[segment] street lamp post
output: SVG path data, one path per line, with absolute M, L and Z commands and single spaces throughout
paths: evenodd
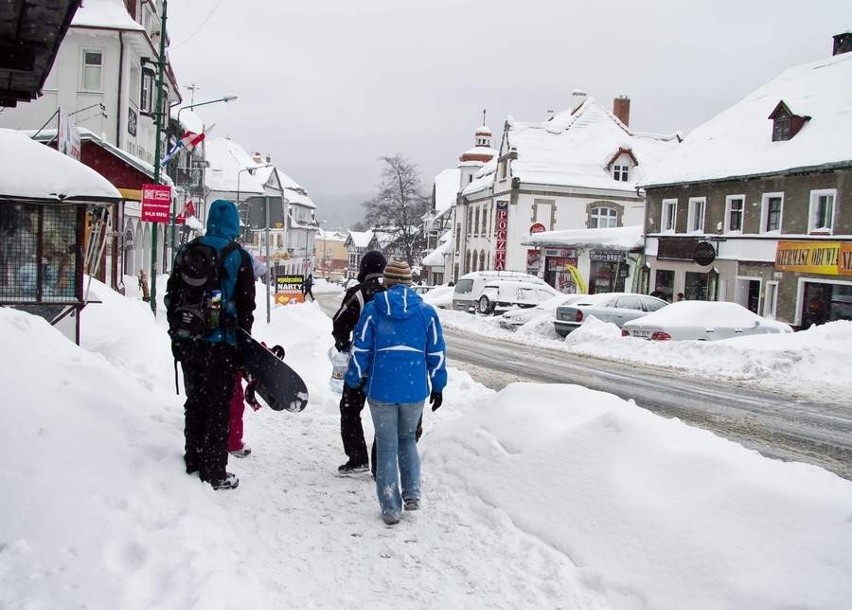
M 192 104 L 179 108 L 176 117 L 176 121 L 180 129 L 180 113 L 188 109 L 220 102 L 226 103 L 237 99 L 237 95 L 227 95 L 220 98 Z M 173 254 L 175 249 L 176 205 L 177 204 L 173 203 L 171 217 L 171 231 L 170 240 L 172 252 Z
M 163 0 L 162 10 L 158 64 L 156 106 L 156 110 L 154 114 L 155 122 L 155 145 L 154 168 L 154 184 L 160 184 L 161 135 L 162 129 L 163 102 L 162 98 L 165 67 L 165 50 L 167 35 L 166 23 L 167 19 L 167 0 Z M 157 303 L 156 299 L 157 267 L 157 222 L 152 222 L 151 267 L 150 279 L 151 283 L 150 298 L 150 303 L 153 314 L 156 318 Z

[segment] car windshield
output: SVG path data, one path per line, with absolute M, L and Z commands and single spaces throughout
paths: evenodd
M 454 291 L 457 294 L 463 294 L 470 293 L 472 289 L 473 285 L 473 279 L 460 279 L 456 285 Z

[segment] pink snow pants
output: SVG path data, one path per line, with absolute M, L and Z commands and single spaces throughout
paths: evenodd
M 243 417 L 245 409 L 244 392 L 242 382 L 242 374 L 238 371 L 236 376 L 233 394 L 230 403 L 230 421 L 228 441 L 228 451 L 237 451 L 243 449 Z

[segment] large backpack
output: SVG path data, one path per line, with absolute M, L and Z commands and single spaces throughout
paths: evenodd
M 231 253 L 241 247 L 235 242 L 231 242 L 219 251 L 215 248 L 201 242 L 199 238 L 190 242 L 179 251 L 175 259 L 172 283 L 170 289 L 168 307 L 169 334 L 175 339 L 199 339 L 221 326 L 233 326 L 236 322 L 231 314 L 227 313 L 222 300 L 222 283 L 227 274 L 223 263 Z

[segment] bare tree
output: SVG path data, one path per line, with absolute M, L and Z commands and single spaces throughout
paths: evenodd
M 429 200 L 422 195 L 419 174 L 415 165 L 399 155 L 388 157 L 381 157 L 382 167 L 382 178 L 375 196 L 363 204 L 367 212 L 367 219 L 375 228 L 392 234 L 392 239 L 386 248 L 387 253 L 397 253 L 404 256 L 409 265 L 414 265 L 415 254 L 421 252 L 425 245 L 425 241 L 422 229 L 422 218 L 429 208 Z

